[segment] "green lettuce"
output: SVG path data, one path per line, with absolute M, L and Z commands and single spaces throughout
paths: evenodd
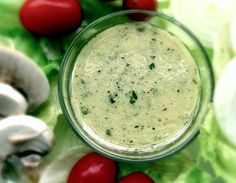
M 206 183 L 211 183 L 213 180 L 212 176 L 210 175 L 205 171 L 204 171 L 197 166 L 193 166 L 195 167 L 189 168 L 191 169 L 186 172 L 182 174 L 174 181 L 172 182 L 177 183 L 197 183 L 201 182 Z
M 200 155 L 201 161 L 208 165 L 208 168 L 205 170 L 213 173 L 215 177 L 218 177 L 228 183 L 234 183 L 236 179 L 236 148 L 229 144 L 223 136 L 217 124 L 217 123 L 214 112 L 212 106 L 211 109 L 208 114 L 206 119 L 201 128 L 201 133 L 199 137 L 200 149 Z M 204 168 L 206 167 L 202 166 L 204 170 Z
M 231 39 L 230 26 L 229 22 L 223 22 L 221 27 L 218 30 L 214 37 L 213 45 L 214 53 L 212 61 L 212 66 L 214 70 L 214 74 L 217 81 L 218 80 L 223 70 L 226 65 L 233 57 L 233 50 L 231 42 Z
M 50 87 L 50 91 L 49 98 L 46 103 L 42 105 L 39 109 L 31 114 L 41 119 L 47 123 L 49 127 L 53 129 L 56 125 L 58 122 L 58 116 L 62 115 L 62 111 L 60 107 L 57 90 L 58 86 L 57 87 L 58 79 L 58 75 L 57 77 L 58 72 L 54 71 L 50 77 L 49 79 Z
M 87 147 L 81 140 L 74 132 L 71 127 L 67 119 L 64 115 L 61 114 L 55 118 L 56 122 L 55 129 L 54 127 L 55 142 L 54 146 L 52 150 L 49 155 L 45 158 L 45 162 L 49 164 L 51 162 L 65 152 L 69 149 L 79 146 L 83 146 Z
M 140 163 L 130 163 L 120 162 L 119 165 L 119 178 L 120 178 L 127 175 L 132 172 L 137 171 L 141 171 L 145 173 L 151 177 L 155 182 L 162 183 L 172 183 L 177 180 L 178 180 L 180 175 L 184 175 L 188 174 L 188 170 L 194 166 L 196 166 L 196 162 L 198 147 L 198 143 L 196 140 L 195 142 L 189 145 L 188 148 L 184 149 L 184 150 L 164 159 L 150 162 Z M 198 180 L 197 177 L 193 177 L 193 179 Z
M 15 30 L 17 30 L 21 28 L 21 25 L 19 21 L 18 15 L 18 11 L 23 1 L 24 0 L 1 0 L 0 3 L 0 9 L 1 9 L 0 13 L 1 17 L 0 26 L 0 33 Z

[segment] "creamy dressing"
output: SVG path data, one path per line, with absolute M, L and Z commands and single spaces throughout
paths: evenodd
M 145 23 L 128 23 L 114 26 L 100 33 L 86 44 L 79 54 L 73 71 L 71 85 L 72 89 L 71 94 L 73 110 L 85 129 L 96 139 L 101 139 L 120 146 L 127 147 L 138 147 L 147 146 L 173 140 L 175 136 L 181 135 L 191 122 L 191 118 L 196 111 L 198 105 L 200 89 L 199 85 L 199 74 L 194 60 L 184 45 L 176 37 L 161 29 L 149 25 Z

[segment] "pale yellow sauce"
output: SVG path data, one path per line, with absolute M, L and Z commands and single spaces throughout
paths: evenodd
M 147 146 L 160 143 L 174 138 L 179 132 L 187 127 L 191 122 L 190 118 L 196 110 L 200 92 L 199 81 L 199 75 L 194 60 L 184 45 L 175 37 L 167 32 L 144 23 L 130 23 L 115 26 L 104 31 L 88 42 L 79 55 L 73 71 L 71 97 L 74 111 L 84 127 L 96 140 L 96 136 L 101 139 L 124 147 L 138 147 Z

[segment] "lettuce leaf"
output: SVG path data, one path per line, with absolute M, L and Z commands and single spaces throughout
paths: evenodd
M 0 10 L 1 8 L 0 14 L 1 18 L 0 25 L 0 33 L 10 31 L 14 29 L 15 30 L 20 29 L 21 27 L 18 17 L 18 11 L 20 7 L 23 2 L 23 0 L 1 0 L 0 3 Z
M 62 111 L 59 102 L 57 90 L 58 86 L 57 87 L 58 79 L 57 72 L 53 72 L 52 77 L 51 75 L 49 79 L 50 83 L 50 91 L 49 98 L 46 103 L 42 105 L 39 109 L 31 114 L 41 119 L 47 123 L 49 127 L 53 129 L 56 125 L 58 118 L 59 115 L 62 115 Z
M 197 182 L 198 178 L 198 176 L 194 177 L 190 176 L 194 173 L 189 173 L 189 169 L 198 165 L 197 161 L 199 148 L 199 144 L 198 141 L 193 141 L 188 147 L 181 151 L 171 156 L 161 160 L 157 160 L 152 162 L 142 163 L 133 163 L 135 164 L 130 163 L 120 162 L 119 165 L 119 178 L 123 177 L 132 172 L 136 171 L 140 171 L 144 172 L 151 177 L 155 182 L 162 183 L 172 183 L 175 181 L 182 182 L 179 180 L 183 180 L 186 177 L 192 177 L 195 182 Z M 183 178 L 179 177 L 182 176 Z
M 211 171 L 214 170 L 213 175 L 214 173 L 216 177 L 220 177 L 220 178 L 228 183 L 234 183 L 236 179 L 236 148 L 235 148 L 227 142 L 225 138 L 223 137 L 217 124 L 213 109 L 211 106 L 211 110 L 210 110 L 204 123 L 203 124 L 199 138 L 200 148 L 200 154 L 201 160 L 209 165 L 208 169 L 205 170 L 209 172 Z M 210 171 L 209 171 L 209 167 L 210 167 Z
M 65 183 L 70 171 L 76 162 L 81 158 L 90 152 L 92 151 L 88 148 L 84 146 L 76 146 L 78 147 L 67 149 L 65 149 L 65 153 L 64 153 L 60 156 L 56 158 L 56 160 L 51 163 L 45 170 L 40 178 L 39 183 L 55 183 L 55 179 L 57 183 Z
M 56 119 L 56 124 L 54 129 L 55 139 L 55 143 L 53 148 L 49 155 L 46 157 L 45 161 L 48 164 L 54 160 L 65 152 L 69 149 L 79 146 L 83 146 L 87 147 L 74 132 L 71 127 L 67 119 L 64 115 L 60 114 Z
M 217 81 L 221 75 L 222 72 L 227 63 L 233 58 L 233 51 L 231 42 L 230 31 L 230 23 L 228 22 L 224 22 L 220 28 L 218 29 L 217 33 L 215 33 L 213 41 L 213 45 L 214 53 L 212 61 L 212 66 L 214 70 L 214 74 Z
M 210 183 L 214 180 L 213 179 L 206 171 L 204 171 L 197 166 L 195 167 L 193 167 L 185 173 L 180 175 L 174 182 L 175 183 L 184 183 L 182 182 L 191 183 L 200 183 L 198 182 Z

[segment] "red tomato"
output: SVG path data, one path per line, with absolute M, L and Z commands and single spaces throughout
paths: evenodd
M 29 31 L 36 34 L 41 35 L 48 35 L 63 34 L 68 33 L 74 31 L 81 25 L 82 19 L 82 11 L 81 6 L 78 0 L 27 0 L 22 6 L 20 10 L 20 19 L 24 27 Z
M 130 174 L 118 181 L 118 183 L 154 183 L 154 182 L 150 177 L 145 174 L 141 172 L 135 172 Z
M 85 156 L 78 161 L 74 166 L 71 171 L 67 180 L 67 183 L 114 183 L 116 175 L 117 170 L 115 162 L 94 152 Z
M 123 0 L 123 6 L 124 8 L 129 10 L 132 9 L 137 9 L 148 10 L 155 11 L 157 7 L 157 1 L 155 0 Z
M 158 4 L 156 0 L 123 0 L 123 8 L 127 10 L 131 10 L 135 9 L 146 10 L 154 11 L 158 8 L 157 7 Z M 130 18 L 141 21 L 142 20 L 144 20 L 148 18 L 148 16 L 144 14 L 133 14 L 129 16 L 132 17 Z

